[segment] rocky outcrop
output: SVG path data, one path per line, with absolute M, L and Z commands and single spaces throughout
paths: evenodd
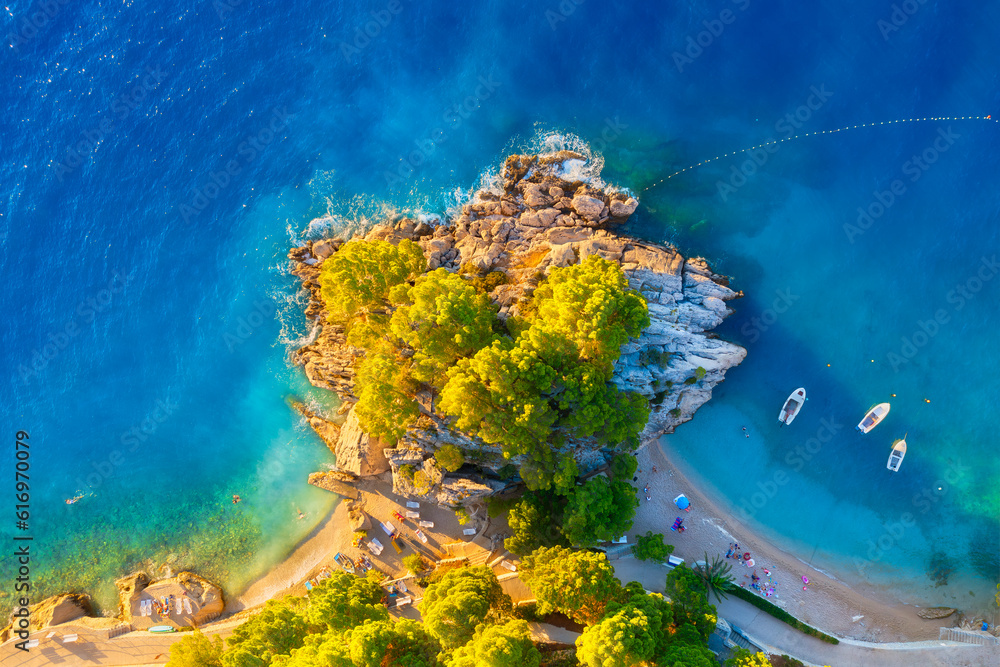
M 518 315 L 542 277 L 554 267 L 569 266 L 593 254 L 620 265 L 632 287 L 646 296 L 651 324 L 637 339 L 624 345 L 612 380 L 622 388 L 643 394 L 650 401 L 651 417 L 642 435 L 645 441 L 673 431 L 711 397 L 713 387 L 724 379 L 725 372 L 745 359 L 746 350 L 708 334 L 731 313 L 726 302 L 742 295 L 730 289 L 725 279 L 713 273 L 703 259 L 683 257 L 675 248 L 623 236 L 608 229 L 633 215 L 639 202 L 627 192 L 597 187 L 566 175 L 579 173 L 586 160 L 580 154 L 564 151 L 549 155 L 512 155 L 505 161 L 495 190 L 481 190 L 450 219 L 433 226 L 407 219 L 371 228 L 363 238 L 395 242 L 407 238 L 421 246 L 431 270 L 440 267 L 453 271 L 503 272 L 507 278 L 489 294 L 503 319 Z M 498 449 L 451 428 L 447 421 L 426 411 L 391 450 L 362 434 L 352 411 L 339 433 L 335 448 L 338 468 L 363 477 L 392 469 L 395 492 L 451 505 L 493 493 L 500 484 L 440 472 L 431 456 L 442 444 L 456 444 L 480 466 L 496 470 L 509 463 Z M 357 400 L 353 392 L 353 367 L 362 352 L 347 345 L 343 330 L 325 322 L 318 286 L 319 266 L 342 242 L 336 239 L 309 243 L 290 252 L 296 274 L 314 297 L 306 315 L 320 326 L 316 339 L 294 355 L 314 385 L 334 390 L 348 406 Z M 583 473 L 604 463 L 596 442 L 567 442 Z M 309 423 L 329 442 L 322 419 L 315 424 Z
M 311 473 L 308 478 L 308 483 L 319 488 L 332 492 L 347 498 L 357 498 L 359 494 L 350 483 L 357 480 L 352 475 L 346 479 L 338 476 L 338 472 L 334 471 Z
M 140 599 L 145 592 L 146 596 L 155 598 L 172 595 L 188 597 L 192 602 L 194 613 L 189 620 L 195 628 L 215 618 L 223 611 L 224 603 L 222 589 L 200 576 L 190 572 L 181 572 L 172 577 L 151 582 L 148 576 L 141 571 L 120 579 L 115 582 L 119 592 L 119 618 L 130 624 L 146 625 L 150 623 L 149 618 L 132 615 L 138 612 Z
M 916 613 L 921 618 L 931 620 L 943 619 L 949 617 L 957 611 L 955 608 L 945 607 L 932 607 L 930 608 L 922 609 Z
M 72 593 L 59 595 L 47 598 L 29 608 L 30 632 L 80 619 L 93 615 L 93 606 L 89 595 Z M 4 642 L 12 636 L 14 619 L 0 632 L 0 643 Z

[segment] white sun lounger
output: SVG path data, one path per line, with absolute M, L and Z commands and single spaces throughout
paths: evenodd
M 478 531 L 474 528 L 465 528 L 467 529 L 463 529 L 463 534 L 468 536 L 469 535 L 475 535 Z
M 175 613 L 179 614 L 183 614 L 183 603 L 181 598 L 175 598 Z
M 386 522 L 382 522 L 381 525 L 383 529 L 390 538 L 396 533 L 396 530 L 392 523 Z
M 188 615 L 193 614 L 193 611 L 191 601 L 189 598 L 184 598 L 184 605 L 185 611 Z
M 415 502 L 410 501 L 406 502 L 406 507 L 413 509 L 419 509 L 420 505 L 418 502 Z
M 517 572 L 517 567 L 508 561 L 506 560 L 501 561 L 501 566 L 508 570 L 512 572 Z
M 374 555 L 380 555 L 384 547 L 377 538 L 372 538 L 366 545 L 369 549 Z
M 396 605 L 397 608 L 402 607 L 411 603 L 412 599 L 409 595 L 404 597 L 397 598 Z
M 424 533 L 418 529 L 415 532 L 416 536 L 424 543 L 428 543 L 428 539 Z
M 419 519 L 419 512 L 413 511 L 405 511 L 405 516 L 410 519 Z
M 418 521 L 418 525 L 422 527 L 430 528 L 434 528 L 434 524 L 435 525 L 433 521 L 429 521 L 421 520 L 422 521 Z

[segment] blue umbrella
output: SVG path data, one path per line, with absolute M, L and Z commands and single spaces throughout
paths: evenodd
M 689 509 L 690 503 L 687 497 L 683 493 L 674 499 L 674 503 L 676 504 L 678 508 L 685 510 Z

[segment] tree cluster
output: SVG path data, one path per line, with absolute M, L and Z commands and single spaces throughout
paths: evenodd
M 554 489 L 570 498 L 577 474 L 575 460 L 566 443 L 571 439 L 591 439 L 595 444 L 622 451 L 633 451 L 650 413 L 646 399 L 633 392 L 621 392 L 610 380 L 622 346 L 650 323 L 645 299 L 629 285 L 619 265 L 593 255 L 580 264 L 551 270 L 522 309 L 524 315 L 501 324 L 487 290 L 505 281 L 449 272 L 440 268 L 428 273 L 421 248 L 408 240 L 398 242 L 351 240 L 322 264 L 319 281 L 329 322 L 345 328 L 348 342 L 365 351 L 356 369 L 357 417 L 365 433 L 394 444 L 421 413 L 414 394 L 425 388 L 438 395 L 437 410 L 454 420 L 455 427 L 501 449 L 506 458 L 522 457 L 521 475 L 530 490 Z M 616 494 L 598 484 L 587 489 L 576 504 L 593 501 L 616 505 Z M 446 469 L 457 469 L 464 461 L 460 452 L 444 452 L 441 458 Z M 568 531 L 576 536 L 593 531 L 574 518 Z
M 647 592 L 635 581 L 623 586 L 615 577 L 612 567 L 603 554 L 557 547 L 540 549 L 522 560 L 522 579 L 537 597 L 539 613 L 560 612 L 586 627 L 576 643 L 578 663 L 587 667 L 648 665 L 696 667 L 714 667 L 717 663 L 707 644 L 708 637 L 714 630 L 717 618 L 715 610 L 703 592 L 704 586 L 698 575 L 685 566 L 677 567 L 667 576 L 665 596 Z

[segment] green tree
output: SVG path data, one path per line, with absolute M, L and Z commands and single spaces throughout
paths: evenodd
M 414 553 L 407 556 L 402 559 L 403 564 L 410 573 L 416 575 L 424 570 L 424 561 L 420 554 Z
M 441 389 L 447 380 L 447 371 L 458 359 L 470 356 L 491 342 L 495 318 L 495 307 L 487 296 L 481 293 L 457 275 L 440 268 L 418 278 L 406 296 L 407 304 L 402 305 L 394 312 L 391 322 L 392 333 L 414 350 L 412 373 L 415 379 Z
M 487 627 L 476 634 L 472 641 L 456 650 L 447 663 L 447 667 L 539 667 L 541 654 L 532 641 L 527 621 L 521 620 L 514 620 L 501 625 Z
M 627 532 L 631 529 L 635 511 L 639 504 L 633 486 L 619 479 L 610 483 L 604 475 L 591 478 L 585 485 L 576 487 L 568 497 L 568 501 L 563 522 L 563 532 L 572 544 L 587 547 L 602 542 L 609 541 Z
M 612 459 L 610 467 L 610 472 L 613 479 L 627 482 L 631 480 L 637 469 L 638 462 L 634 455 L 628 454 L 619 454 Z
M 465 462 L 465 458 L 460 448 L 452 444 L 446 444 L 438 448 L 434 454 L 435 458 L 440 466 L 445 470 L 449 472 L 454 472 L 461 468 Z
M 304 599 L 287 596 L 281 600 L 269 600 L 262 610 L 240 626 L 236 627 L 227 641 L 227 650 L 222 656 L 223 667 L 254 667 L 258 665 L 270 665 L 273 658 L 279 655 L 288 655 L 292 650 L 301 646 L 309 630 L 307 621 L 302 612 Z
M 562 512 L 561 498 L 552 495 L 527 492 L 511 510 L 508 516 L 508 524 L 513 534 L 504 541 L 505 549 L 518 556 L 526 556 L 540 547 L 561 545 L 568 546 L 558 527 L 558 522 Z
M 581 359 L 592 362 L 610 375 L 611 367 L 620 354 L 620 348 L 632 337 L 636 337 L 649 323 L 648 308 L 642 295 L 628 287 L 628 280 L 619 266 L 592 254 L 582 263 L 563 268 L 553 268 L 545 282 L 536 289 L 533 297 L 536 308 L 533 324 L 540 324 L 575 343 L 579 350 Z
M 386 241 L 353 240 L 346 243 L 322 264 L 319 280 L 322 296 L 331 322 L 349 324 L 357 317 L 363 318 L 372 313 L 386 314 L 390 304 L 389 295 L 393 287 L 414 280 L 425 270 L 426 262 L 420 247 L 408 240 L 402 240 L 396 247 Z
M 410 379 L 408 365 L 404 363 L 393 353 L 387 350 L 369 351 L 357 368 L 356 385 L 359 400 L 354 409 L 362 430 L 369 435 L 394 445 L 419 415 L 419 407 L 412 395 L 414 388 Z
M 389 618 L 388 612 L 382 603 L 384 593 L 379 585 L 370 579 L 357 577 L 342 571 L 334 571 L 330 577 L 313 588 L 309 596 L 309 603 L 304 615 L 309 623 L 315 626 L 324 626 L 330 630 L 343 631 L 371 620 L 385 620 Z
M 211 639 L 199 631 L 187 635 L 171 645 L 167 667 L 222 667 L 221 657 L 224 650 L 222 639 L 216 636 Z
M 691 641 L 697 638 L 697 633 L 693 628 L 690 632 L 694 637 L 689 637 L 687 633 L 678 632 L 679 637 L 675 637 L 657 663 L 661 667 L 718 667 L 718 663 L 714 655 L 703 642 Z
M 650 560 L 655 562 L 664 563 L 667 559 L 674 549 L 673 545 L 668 545 L 664 543 L 664 536 L 661 534 L 653 534 L 651 530 L 644 535 L 639 537 L 636 544 L 632 546 L 632 552 L 637 559 L 643 561 Z
M 665 594 L 671 600 L 673 607 L 674 622 L 679 631 L 686 625 L 690 625 L 704 642 L 714 630 L 717 620 L 716 608 L 708 603 L 704 590 L 704 584 L 701 578 L 684 563 L 671 571 L 666 577 Z
M 608 603 L 622 600 L 625 594 L 605 554 L 582 551 L 573 551 L 564 547 L 543 548 L 523 558 L 521 566 L 521 578 L 531 589 L 538 601 L 538 612 L 543 615 L 556 611 L 564 613 L 576 622 L 589 625 L 600 619 Z
M 587 667 L 605 667 L 609 665 L 624 667 L 632 667 L 648 660 L 652 657 L 656 644 L 654 630 L 651 621 L 643 611 L 631 605 L 627 605 L 616 612 L 607 614 L 600 622 L 587 628 L 575 642 L 578 648 L 577 657 L 581 664 Z
M 354 628 L 347 637 L 350 656 L 355 667 L 379 667 L 391 665 L 401 667 L 433 667 L 439 665 L 438 656 L 441 651 L 441 646 L 422 624 L 414 620 L 402 619 L 395 622 L 389 621 L 374 621 Z
M 510 615 L 512 611 L 511 599 L 503 592 L 494 573 L 484 566 L 458 568 L 447 572 L 439 582 L 432 584 L 426 589 L 420 610 L 428 631 L 437 638 L 446 649 L 456 648 L 469 642 L 479 625 L 496 623 Z
M 716 554 L 710 563 L 706 552 L 704 564 L 696 564 L 693 570 L 704 583 L 707 599 L 710 600 L 713 595 L 720 603 L 726 596 L 726 588 L 734 582 L 730 574 L 731 565 L 725 562 Z
M 766 654 L 757 652 L 752 652 L 743 648 L 739 648 L 724 662 L 725 667 L 771 667 L 771 663 Z
M 346 643 L 347 639 L 350 635 L 350 630 L 345 634 L 338 632 L 316 633 L 307 636 L 302 646 L 292 651 L 290 655 L 284 656 L 277 656 L 271 664 L 275 667 L 356 667 Z

